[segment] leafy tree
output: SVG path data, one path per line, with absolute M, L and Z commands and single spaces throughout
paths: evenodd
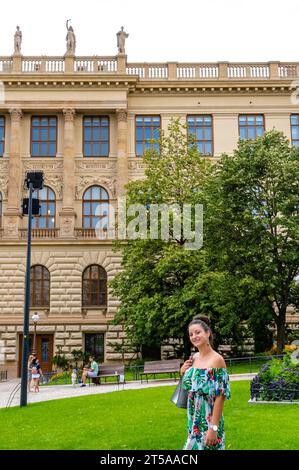
M 173 223 L 176 216 L 175 212 L 169 215 L 170 224 L 169 239 L 150 239 L 150 227 L 147 219 L 147 239 L 128 240 L 126 244 L 117 244 L 115 248 L 123 250 L 123 271 L 116 276 L 112 282 L 113 291 L 122 302 L 115 318 L 115 323 L 123 323 L 128 337 L 136 344 L 152 346 L 159 344 L 170 337 L 184 339 L 185 355 L 189 353 L 190 348 L 187 336 L 187 324 L 193 316 L 201 311 L 200 296 L 190 289 L 195 277 L 205 271 L 204 250 L 188 250 L 184 248 L 188 241 L 183 230 L 175 231 Z M 210 170 L 210 164 L 200 157 L 191 137 L 187 136 L 185 127 L 176 120 L 171 122 L 167 135 L 162 132 L 159 140 L 160 150 L 159 154 L 153 150 L 147 151 L 143 157 L 146 164 L 145 179 L 131 182 L 127 185 L 127 207 L 131 204 L 142 204 L 146 206 L 148 215 L 155 204 L 174 204 L 182 210 L 184 204 L 195 204 L 201 202 L 203 181 Z M 161 236 L 161 220 L 159 220 L 158 231 Z M 194 225 L 194 212 L 190 219 Z
M 223 155 L 219 164 L 214 167 L 214 171 L 206 186 L 205 243 L 208 247 L 210 258 L 209 263 L 212 270 L 216 269 L 241 280 L 247 280 L 247 286 L 243 289 L 244 310 L 252 330 L 258 321 L 259 327 L 275 322 L 277 329 L 277 339 L 278 353 L 282 352 L 285 342 L 286 313 L 288 305 L 298 306 L 298 285 L 293 281 L 299 270 L 299 251 L 298 247 L 299 229 L 299 148 L 289 148 L 289 142 L 280 132 L 272 131 L 255 140 L 240 141 L 232 156 Z

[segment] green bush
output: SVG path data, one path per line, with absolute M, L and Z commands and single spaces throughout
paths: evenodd
M 299 398 L 299 364 L 293 364 L 291 358 L 291 354 L 287 354 L 281 359 L 274 358 L 269 362 L 262 366 L 261 371 L 253 379 L 251 383 L 251 399 L 271 401 L 294 400 Z

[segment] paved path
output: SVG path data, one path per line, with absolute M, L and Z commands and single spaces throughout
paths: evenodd
M 27 400 L 28 403 L 34 403 L 51 400 L 104 393 L 114 392 L 132 389 L 138 389 L 173 385 L 175 384 L 174 380 L 154 380 L 147 382 L 134 381 L 119 385 L 115 384 L 103 384 L 99 386 L 92 385 L 84 387 L 68 385 L 46 386 L 40 386 L 40 393 L 29 392 Z M 4 408 L 6 407 L 11 393 L 14 389 L 20 383 L 20 379 L 15 379 L 0 383 L 0 408 Z M 229 376 L 231 381 L 238 380 L 249 380 L 257 374 L 233 374 Z M 20 402 L 20 391 L 18 391 L 15 396 L 10 406 L 18 406 Z

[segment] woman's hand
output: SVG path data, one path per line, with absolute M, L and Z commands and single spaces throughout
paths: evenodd
M 218 442 L 217 431 L 213 431 L 212 429 L 209 429 L 206 434 L 205 443 L 206 446 L 215 446 L 217 443 Z
M 193 362 L 193 358 L 191 355 L 188 360 L 185 361 L 180 370 L 181 375 L 183 375 L 185 373 L 187 369 L 191 367 Z

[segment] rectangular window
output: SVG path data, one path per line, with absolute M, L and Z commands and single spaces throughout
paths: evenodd
M 104 116 L 89 116 L 83 118 L 83 157 L 109 157 L 109 118 Z
M 4 151 L 5 133 L 5 118 L 1 116 L 0 117 L 0 157 L 3 157 Z
M 160 116 L 136 116 L 135 126 L 136 146 L 135 153 L 136 151 L 136 156 L 142 156 L 147 149 L 155 149 L 159 154 L 160 150 L 160 145 L 151 141 L 154 140 L 158 140 L 160 135 L 161 124 L 161 120 Z
M 299 146 L 299 114 L 293 115 L 291 115 L 291 133 L 292 145 L 295 146 Z
M 192 135 L 197 146 L 199 152 L 204 155 L 213 155 L 213 123 L 211 115 L 188 115 L 187 118 L 187 123 L 188 135 Z
M 57 117 L 47 116 L 38 116 L 32 117 L 31 126 L 31 157 L 56 157 L 57 147 Z
M 264 120 L 264 115 L 239 115 L 239 136 L 241 140 L 254 139 L 258 137 L 263 135 L 265 131 Z
M 85 336 L 85 352 L 92 356 L 94 356 L 97 363 L 103 363 L 104 361 L 104 334 L 100 333 L 86 333 Z

